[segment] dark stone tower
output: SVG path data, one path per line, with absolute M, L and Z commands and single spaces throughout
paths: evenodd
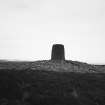
M 60 44 L 54 44 L 52 48 L 51 60 L 65 60 L 65 56 L 64 45 Z

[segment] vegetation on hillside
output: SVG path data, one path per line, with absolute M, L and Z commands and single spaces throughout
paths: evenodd
M 90 73 L 72 72 L 62 72 L 43 70 L 38 70 L 24 69 L 20 70 L 12 69 L 2 69 L 4 70 L 0 70 L 0 105 L 104 105 L 105 103 L 105 74 L 101 73 Z

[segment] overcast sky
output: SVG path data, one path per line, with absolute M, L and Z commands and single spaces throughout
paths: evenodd
M 86 62 L 91 63 L 105 64 L 105 0 L 0 0 L 0 59 L 7 59 L 28 60 L 41 60 L 46 59 L 44 60 L 50 59 L 51 53 L 51 49 L 52 45 L 56 43 L 60 43 L 65 45 L 66 59 L 68 59 Z

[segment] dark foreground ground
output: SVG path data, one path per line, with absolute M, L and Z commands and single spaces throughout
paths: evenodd
M 3 69 L 5 70 L 0 70 L 0 105 L 105 105 L 105 74 L 103 73 L 89 73 L 71 72 L 57 72 L 53 71 L 37 70 L 31 70 L 27 69 L 23 70 L 11 70 Z

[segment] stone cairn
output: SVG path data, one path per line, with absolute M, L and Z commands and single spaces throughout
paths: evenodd
M 64 45 L 60 44 L 54 44 L 52 48 L 51 60 L 65 60 L 65 56 Z

